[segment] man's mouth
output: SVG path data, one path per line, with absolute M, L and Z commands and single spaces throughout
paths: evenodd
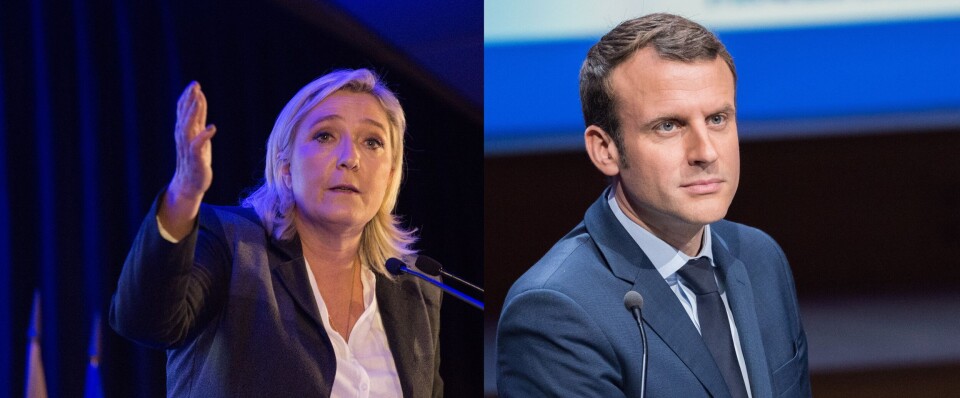
M 709 179 L 705 179 L 693 181 L 681 185 L 681 188 L 695 194 L 708 194 L 717 192 L 720 188 L 720 186 L 724 181 L 718 178 L 713 178 Z

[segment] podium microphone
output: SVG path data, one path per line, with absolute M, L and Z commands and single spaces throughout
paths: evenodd
M 641 381 L 640 398 L 645 397 L 645 383 L 648 358 L 648 349 L 647 340 L 644 328 L 642 324 L 642 314 L 641 312 L 644 302 L 642 295 L 636 291 L 630 290 L 624 295 L 624 304 L 627 309 L 631 311 L 638 325 L 641 334 L 643 353 L 642 352 L 641 375 Z
M 437 276 L 442 274 L 444 278 L 449 278 L 474 289 L 482 294 L 485 293 L 483 289 L 456 276 L 445 271 L 439 262 L 432 258 L 424 255 L 418 255 L 415 264 L 416 268 L 429 275 Z
M 398 276 L 406 273 L 424 280 L 436 286 L 445 292 L 452 295 L 482 311 L 485 305 L 481 302 L 449 286 L 417 271 L 410 269 L 400 260 L 395 258 L 391 258 L 386 261 L 385 266 L 390 273 Z M 418 257 L 418 265 L 420 261 Z M 420 255 L 420 258 L 425 257 Z

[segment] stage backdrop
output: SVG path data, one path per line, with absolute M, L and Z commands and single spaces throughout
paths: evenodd
M 408 163 L 398 211 L 422 236 L 418 248 L 469 280 L 481 281 L 482 123 L 480 105 L 463 96 L 334 5 L 318 1 L 164 1 L 158 0 L 28 1 L 0 1 L 0 305 L 0 397 L 23 395 L 28 327 L 33 292 L 38 289 L 42 298 L 41 349 L 50 396 L 77 396 L 82 392 L 94 314 L 105 314 L 126 254 L 144 213 L 174 171 L 173 133 L 176 98 L 189 81 L 199 80 L 209 101 L 209 121 L 219 128 L 214 141 L 214 181 L 205 201 L 215 204 L 236 204 L 243 190 L 256 184 L 262 176 L 265 141 L 281 108 L 302 85 L 335 68 L 369 67 L 381 72 L 400 97 L 408 115 Z M 481 390 L 481 313 L 454 300 L 445 300 L 442 316 L 442 372 L 449 396 L 478 395 Z M 104 327 L 100 368 L 107 396 L 162 396 L 164 392 L 164 353 L 135 346 Z M 465 48 L 458 54 L 474 64 L 480 64 L 480 3 L 473 8 L 476 39 L 445 44 Z M 419 28 L 417 19 L 397 22 Z
M 625 19 L 655 12 L 670 12 L 688 17 L 717 32 L 735 60 L 738 72 L 737 115 L 740 136 L 744 140 L 790 139 L 865 134 L 884 129 L 931 131 L 960 126 L 960 79 L 951 78 L 960 67 L 960 41 L 947 39 L 960 36 L 960 2 L 949 0 L 902 1 L 896 0 L 807 0 L 785 1 L 759 0 L 654 0 L 648 1 L 610 0 L 599 5 L 587 2 L 535 0 L 527 1 L 489 0 L 485 9 L 485 146 L 488 154 L 495 155 L 581 149 L 583 126 L 578 93 L 578 72 L 588 50 L 603 34 Z

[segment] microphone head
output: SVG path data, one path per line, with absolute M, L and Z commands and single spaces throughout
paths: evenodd
M 388 271 L 389 272 L 394 275 L 400 275 L 404 272 L 402 270 L 405 265 L 402 261 L 396 258 L 390 258 L 386 261 L 385 266 Z
M 641 294 L 635 291 L 631 290 L 625 294 L 624 299 L 624 303 L 625 307 L 629 310 L 633 310 L 635 308 L 642 310 L 644 300 Z
M 427 256 L 423 255 L 419 255 L 415 263 L 416 268 L 427 274 L 432 276 L 436 276 L 440 275 L 441 271 L 441 265 L 435 260 Z

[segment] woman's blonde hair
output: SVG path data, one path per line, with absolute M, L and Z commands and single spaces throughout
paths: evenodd
M 382 274 L 388 275 L 384 265 L 387 259 L 394 257 L 402 259 L 416 253 L 411 247 L 416 240 L 414 231 L 403 228 L 398 217 L 392 214 L 396 204 L 403 172 L 403 146 L 406 123 L 403 110 L 396 96 L 381 80 L 378 75 L 367 69 L 336 70 L 311 82 L 304 87 L 288 102 L 279 115 L 268 140 L 263 183 L 242 201 L 242 206 L 253 208 L 268 231 L 277 240 L 293 239 L 297 232 L 293 221 L 295 206 L 292 189 L 284 184 L 282 175 L 285 165 L 289 163 L 297 130 L 307 113 L 329 96 L 339 91 L 370 94 L 376 98 L 388 116 L 388 139 L 393 150 L 392 173 L 381 205 L 375 216 L 364 227 L 360 240 L 359 256 L 361 263 Z

